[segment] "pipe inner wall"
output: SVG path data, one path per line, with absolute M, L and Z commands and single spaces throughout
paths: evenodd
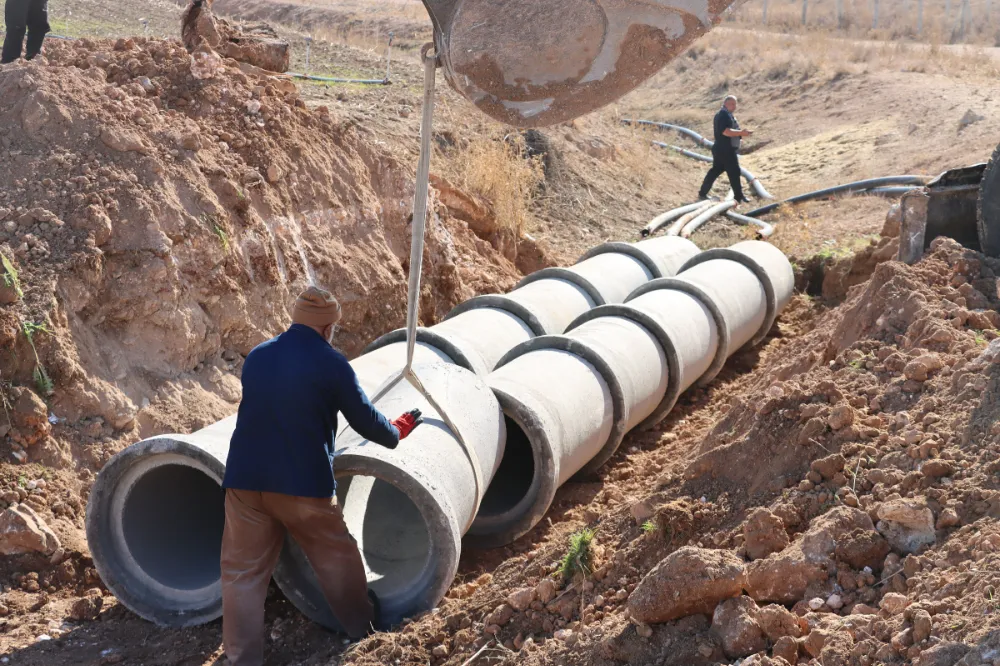
M 95 566 L 110 591 L 128 608 L 141 617 L 162 626 L 184 627 L 202 624 L 221 616 L 220 556 L 224 519 L 224 492 L 221 487 L 228 442 L 235 420 L 235 415 L 191 435 L 169 435 L 144 440 L 118 453 L 107 463 L 95 481 L 87 506 L 86 533 Z
M 413 613 L 432 608 L 443 597 L 457 572 L 462 536 L 476 514 L 481 499 L 500 464 L 506 438 L 505 421 L 496 398 L 479 376 L 451 364 L 414 365 L 416 376 L 459 431 L 455 433 L 441 416 L 406 380 L 396 385 L 375 405 L 386 414 L 396 414 L 419 407 L 425 422 L 393 450 L 370 443 L 349 428 L 339 435 L 335 466 L 338 482 L 337 493 L 349 531 L 357 539 L 368 574 L 368 582 L 380 597 L 384 621 L 396 622 Z M 291 602 L 309 618 L 335 630 L 340 628 L 318 588 L 313 568 L 299 550 L 290 544 L 282 553 L 274 578 Z

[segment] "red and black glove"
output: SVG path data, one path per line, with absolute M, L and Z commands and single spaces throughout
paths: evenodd
M 399 439 L 403 440 L 418 426 L 423 423 L 422 414 L 419 409 L 412 409 L 391 422 L 394 427 L 399 431 Z

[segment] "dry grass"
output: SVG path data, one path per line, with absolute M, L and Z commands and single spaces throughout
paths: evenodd
M 962 33 L 961 14 L 962 0 L 924 1 L 922 30 L 918 30 L 918 0 L 879 0 L 877 28 L 875 21 L 875 5 L 873 0 L 841 0 L 842 16 L 838 22 L 837 8 L 838 3 L 832 0 L 811 0 L 808 4 L 806 25 L 802 23 L 802 0 L 767 0 L 767 21 L 764 21 L 764 0 L 755 0 L 744 5 L 732 14 L 730 23 L 754 29 L 799 34 L 826 34 L 844 37 L 893 41 L 904 39 L 929 43 L 962 43 L 992 46 L 998 45 L 1000 8 L 993 0 L 970 0 L 965 33 Z
M 530 228 L 531 208 L 544 176 L 540 159 L 536 157 L 527 157 L 525 142 L 521 136 L 513 133 L 504 135 L 497 132 L 477 135 L 450 157 L 449 166 L 455 180 L 461 187 L 490 201 L 500 227 L 512 231 L 519 237 Z
M 671 67 L 677 72 L 696 67 L 708 77 L 710 93 L 722 94 L 745 77 L 762 77 L 770 82 L 785 81 L 818 82 L 835 79 L 844 75 L 891 70 L 984 78 L 993 78 L 1000 75 L 1000 59 L 980 47 L 898 42 L 879 42 L 851 40 L 817 34 L 806 37 L 799 35 L 784 35 L 733 29 L 719 29 L 705 36 Z
M 665 159 L 673 157 L 673 153 L 652 145 L 650 138 L 663 139 L 662 135 L 654 137 L 649 131 L 637 131 L 635 138 L 620 146 L 617 152 L 617 160 L 630 175 L 630 179 L 642 188 L 647 189 L 654 180 L 654 175 L 659 165 L 663 163 Z

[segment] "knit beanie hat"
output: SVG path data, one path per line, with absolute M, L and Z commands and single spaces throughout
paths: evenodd
M 293 309 L 292 319 L 294 323 L 302 324 L 321 328 L 339 322 L 341 318 L 341 308 L 339 303 L 331 293 L 317 287 L 311 286 L 298 296 Z

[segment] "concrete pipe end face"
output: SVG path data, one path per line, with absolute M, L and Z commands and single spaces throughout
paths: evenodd
M 352 431 L 341 433 L 346 446 L 334 461 L 338 498 L 348 528 L 362 553 L 370 586 L 380 597 L 384 621 L 396 622 L 415 613 L 432 608 L 442 599 L 458 570 L 462 534 L 477 509 L 476 482 L 469 458 L 444 420 L 405 380 L 380 400 L 377 407 L 391 417 L 415 407 L 422 410 L 425 422 L 394 450 L 365 441 Z M 463 368 L 441 364 L 415 365 L 414 371 L 426 389 L 454 423 L 479 463 L 484 492 L 501 459 L 506 433 L 499 403 L 481 379 Z M 297 608 L 314 621 L 337 631 L 340 627 L 322 595 L 311 566 L 298 548 L 287 544 L 275 573 L 277 583 Z
M 544 517 L 556 494 L 559 476 L 559 460 L 554 454 L 548 435 L 556 427 L 551 416 L 500 388 L 492 387 L 505 416 L 507 437 L 504 456 L 499 469 L 488 489 L 476 519 L 462 541 L 470 547 L 482 549 L 497 548 L 511 543 L 526 533 Z
M 653 277 L 670 277 L 676 275 L 687 261 L 701 251 L 691 240 L 677 236 L 661 236 L 635 243 L 635 247 L 653 258 L 659 266 L 659 275 Z
M 162 626 L 181 627 L 200 625 L 218 618 L 222 613 L 220 554 L 225 518 L 222 483 L 224 464 L 201 449 L 183 440 L 185 436 L 164 436 L 142 441 L 120 452 L 107 463 L 94 482 L 87 508 L 86 533 L 95 566 L 108 589 L 128 608 L 141 617 Z
M 479 355 L 470 350 L 463 349 L 451 339 L 431 329 L 421 327 L 416 330 L 416 341 L 432 348 L 458 366 L 482 375 L 488 372 L 485 362 Z M 397 329 L 373 341 L 365 350 L 365 355 L 395 344 L 401 344 L 401 360 L 405 363 L 407 329 Z
M 793 267 L 785 254 L 771 243 L 760 241 L 744 241 L 733 245 L 730 249 L 748 255 L 764 268 L 771 280 L 777 302 L 776 306 L 779 313 L 786 306 L 791 299 L 794 292 L 795 275 Z

